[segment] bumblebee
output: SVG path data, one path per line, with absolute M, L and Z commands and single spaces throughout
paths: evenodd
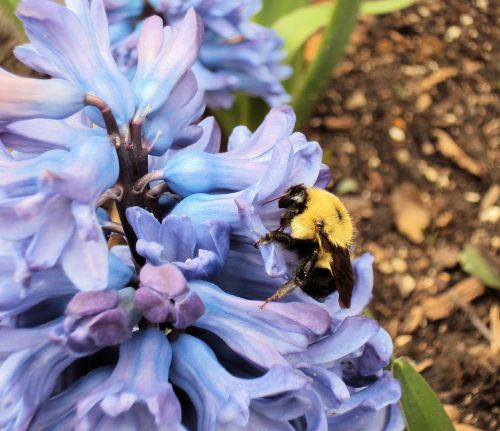
M 307 188 L 303 185 L 296 185 L 289 188 L 285 194 L 271 201 L 278 200 L 278 207 L 285 209 L 280 218 L 280 226 L 275 230 L 269 232 L 255 243 L 256 246 L 274 241 L 297 253 L 300 263 L 296 269 L 292 278 L 263 303 L 261 308 L 269 302 L 287 295 L 299 286 L 307 294 L 318 301 L 322 301 L 329 295 L 335 291 L 339 291 L 339 303 L 342 308 L 349 308 L 354 284 L 353 271 L 348 248 L 353 238 L 353 227 L 350 215 L 337 196 L 322 189 L 316 188 Z M 288 227 L 290 233 L 284 232 Z

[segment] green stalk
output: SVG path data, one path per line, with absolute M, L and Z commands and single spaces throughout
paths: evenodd
M 361 0 L 336 0 L 330 20 L 325 30 L 323 38 L 318 54 L 309 67 L 302 85 L 299 85 L 293 95 L 293 100 L 292 104 L 295 110 L 297 117 L 297 125 L 301 126 L 310 114 L 314 105 L 318 100 L 330 77 L 332 71 L 342 58 L 351 33 L 355 26 L 357 17 L 361 4 Z
M 15 15 L 15 13 L 19 0 L 0 0 L 0 14 L 4 16 L 10 23 L 12 23 L 15 29 L 19 34 L 24 35 L 24 31 L 23 26 L 21 22 Z

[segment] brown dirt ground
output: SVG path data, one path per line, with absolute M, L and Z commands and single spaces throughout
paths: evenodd
M 486 0 L 424 1 L 400 13 L 378 17 L 363 18 L 351 44 L 347 58 L 342 62 L 306 130 L 309 137 L 321 141 L 334 176 L 334 190 L 352 189 L 343 197 L 357 224 L 356 252 L 371 251 L 375 256 L 376 279 L 375 298 L 370 309 L 395 339 L 395 356 L 406 355 L 413 359 L 456 421 L 484 430 L 497 430 L 500 426 L 499 355 L 493 353 L 489 342 L 471 322 L 476 318 L 488 328 L 490 308 L 500 300 L 499 292 L 471 282 L 464 289 L 478 289 L 476 298 L 464 309 L 453 309 L 440 302 L 428 302 L 468 277 L 458 262 L 458 252 L 467 241 L 480 246 L 494 259 L 498 258 L 499 245 L 498 214 L 480 219 L 481 209 L 486 192 L 499 182 L 500 107 L 499 100 L 500 80 L 500 3 Z M 391 203 L 400 208 L 414 202 L 429 220 L 421 242 L 412 242 L 397 229 Z M 443 131 L 476 162 L 471 173 L 440 153 L 435 128 Z M 423 304 L 432 313 L 445 317 L 433 321 L 421 315 Z M 419 215 L 408 223 L 418 223 Z
M 474 287 L 477 296 L 466 308 L 447 307 L 441 302 L 430 303 L 432 311 L 443 317 L 433 321 L 422 315 L 422 308 L 428 300 L 450 291 L 455 285 L 468 277 L 458 262 L 458 252 L 467 241 L 479 245 L 494 259 L 498 259 L 500 240 L 498 229 L 498 212 L 490 207 L 490 217 L 480 218 L 486 192 L 499 183 L 500 107 L 499 100 L 500 80 L 500 3 L 493 0 L 424 0 L 415 6 L 397 14 L 362 19 L 351 44 L 348 55 L 335 72 L 334 78 L 306 129 L 309 138 L 319 140 L 325 148 L 325 159 L 331 165 L 334 177 L 334 190 L 351 189 L 343 197 L 357 224 L 356 253 L 371 251 L 375 257 L 376 278 L 375 297 L 370 309 L 395 339 L 395 356 L 405 355 L 412 358 L 441 399 L 456 422 L 491 431 L 500 428 L 500 405 L 499 398 L 500 362 L 498 353 L 494 354 L 489 342 L 472 322 L 475 318 L 489 328 L 491 307 L 500 300 L 499 291 Z M 404 198 L 408 197 L 429 220 L 421 242 L 412 242 L 397 229 L 390 202 L 399 207 L 409 204 Z M 480 170 L 473 174 L 439 152 L 435 129 L 443 130 L 475 161 Z M 13 45 L 12 34 L 0 18 L 0 64 L 10 70 L 17 68 L 5 48 Z M 410 183 L 410 191 L 400 185 Z

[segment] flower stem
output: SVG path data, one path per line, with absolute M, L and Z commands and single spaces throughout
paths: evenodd
M 141 191 L 133 187 L 138 181 L 148 175 L 148 145 L 142 141 L 142 120 L 133 120 L 128 129 L 120 130 L 112 111 L 106 102 L 97 96 L 88 94 L 85 99 L 87 104 L 97 107 L 101 112 L 109 137 L 114 144 L 117 152 L 119 164 L 119 176 L 115 187 L 122 190 L 120 199 L 116 201 L 116 205 L 122 228 L 133 258 L 138 267 L 142 267 L 146 260 L 136 252 L 137 237 L 127 218 L 126 212 L 129 207 L 138 206 L 152 212 L 158 219 L 160 215 L 157 201 L 146 199 L 146 194 L 149 189 L 147 182 Z

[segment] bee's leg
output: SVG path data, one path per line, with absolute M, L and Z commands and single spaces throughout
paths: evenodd
M 269 302 L 271 302 L 275 300 L 283 297 L 287 295 L 300 286 L 298 286 L 295 281 L 295 279 L 291 279 L 284 285 L 279 289 L 270 297 L 265 300 L 259 307 L 261 309 Z
M 255 244 L 255 246 L 268 243 L 274 241 L 278 242 L 288 249 L 295 249 L 299 247 L 303 242 L 302 240 L 298 240 L 283 232 L 282 233 L 279 229 L 274 231 L 269 232 L 264 236 L 259 239 Z
M 293 218 L 297 216 L 300 212 L 301 211 L 297 208 L 293 207 L 289 207 L 281 214 L 280 219 L 280 225 L 276 231 L 279 232 L 283 232 L 285 228 L 289 226 Z
M 265 300 L 263 304 L 258 307 L 261 309 L 269 302 L 282 298 L 290 293 L 298 287 L 302 286 L 312 268 L 315 266 L 317 259 L 318 254 L 318 250 L 315 249 L 312 254 L 303 260 L 295 272 L 294 277 L 290 280 L 283 286 L 279 289 L 270 297 Z
M 316 264 L 319 251 L 316 247 L 310 255 L 303 259 L 301 263 L 295 272 L 294 278 L 299 286 L 303 284 L 309 274 L 309 272 L 313 269 Z

